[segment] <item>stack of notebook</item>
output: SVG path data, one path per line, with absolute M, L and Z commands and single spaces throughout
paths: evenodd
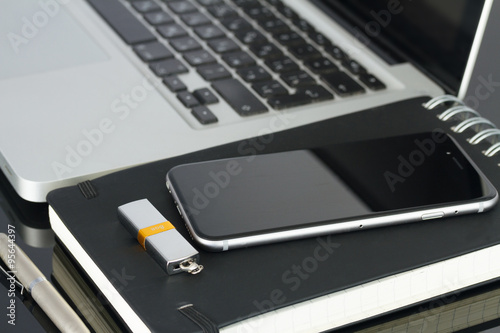
M 71 254 L 129 328 L 135 331 L 198 331 L 201 327 L 229 332 L 254 331 L 319 331 L 343 326 L 495 279 L 500 276 L 500 212 L 497 207 L 486 213 L 300 240 L 218 253 L 200 252 L 205 271 L 195 276 L 182 275 L 168 276 L 124 228 L 117 218 L 117 206 L 146 197 L 188 239 L 188 234 L 165 186 L 165 174 L 172 167 L 182 163 L 235 156 L 240 156 L 237 149 L 241 141 L 227 145 L 141 166 L 50 193 L 48 197 L 52 227 L 62 244 Z M 430 106 L 427 96 L 385 106 L 276 134 L 260 153 L 315 147 L 322 144 L 424 131 L 439 128 L 451 134 L 464 148 L 496 187 L 500 187 L 496 137 L 488 134 L 491 127 L 454 101 Z M 317 262 L 313 270 L 297 272 L 304 262 L 310 261 L 319 246 L 329 254 L 327 261 Z M 451 107 L 464 109 L 450 115 Z M 194 317 L 185 312 L 186 307 L 198 315 Z

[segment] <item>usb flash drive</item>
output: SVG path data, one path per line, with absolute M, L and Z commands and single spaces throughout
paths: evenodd
M 185 272 L 192 274 L 197 274 L 203 269 L 203 265 L 199 265 L 199 253 L 175 228 L 169 221 L 165 219 L 155 207 L 146 199 L 141 199 L 118 207 L 118 215 L 120 220 L 129 231 L 138 241 L 142 246 L 159 264 L 169 275 Z

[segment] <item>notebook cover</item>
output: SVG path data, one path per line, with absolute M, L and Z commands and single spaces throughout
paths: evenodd
M 430 99 L 423 97 L 404 101 L 257 138 L 229 144 L 132 168 L 92 180 L 97 196 L 88 200 L 77 185 L 53 191 L 48 196 L 48 202 L 91 258 L 151 330 L 157 332 L 198 332 L 200 328 L 177 310 L 182 305 L 191 304 L 220 327 L 266 312 L 354 286 L 500 243 L 500 212 L 497 208 L 485 213 L 326 236 L 216 253 L 200 251 L 201 261 L 205 268 L 199 275 L 190 276 L 183 274 L 168 276 L 142 248 L 117 219 L 117 206 L 146 197 L 189 240 L 189 236 L 165 186 L 165 175 L 170 168 L 183 163 L 230 157 L 308 148 L 332 143 L 441 129 L 453 135 L 462 145 L 496 187 L 500 189 L 499 157 L 486 158 L 481 152 L 486 146 L 482 144 L 471 146 L 465 140 L 471 133 L 453 134 L 449 122 L 441 122 L 436 116 L 440 110 L 427 111 L 421 105 Z M 322 250 L 321 262 L 313 256 Z M 128 279 L 117 278 L 122 272 Z

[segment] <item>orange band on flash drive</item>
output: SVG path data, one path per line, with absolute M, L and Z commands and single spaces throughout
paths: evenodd
M 176 228 L 168 221 L 166 221 L 161 223 L 144 228 L 139 230 L 138 232 L 137 239 L 144 249 L 145 249 L 145 242 L 147 237 L 150 236 L 169 230 L 174 229 Z

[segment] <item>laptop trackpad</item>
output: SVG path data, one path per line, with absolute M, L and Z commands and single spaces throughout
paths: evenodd
M 0 15 L 0 36 L 5 37 L 0 39 L 0 48 L 2 55 L 2 60 L 0 64 L 0 80 L 15 77 L 73 67 L 89 63 L 107 60 L 108 56 L 92 39 L 67 10 L 65 6 L 66 1 L 47 0 L 43 1 L 35 0 L 0 0 L 2 8 Z

